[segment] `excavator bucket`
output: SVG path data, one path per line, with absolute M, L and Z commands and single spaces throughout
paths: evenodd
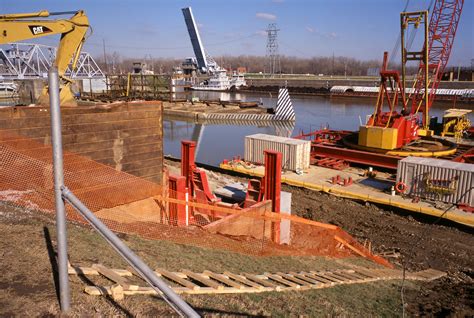
M 70 85 L 61 85 L 60 90 L 59 99 L 60 97 L 60 106 L 73 107 L 77 106 L 78 105 L 73 92 Z M 48 86 L 45 86 L 42 91 L 41 95 L 38 99 L 37 104 L 44 106 L 48 106 L 49 104 L 49 97 Z

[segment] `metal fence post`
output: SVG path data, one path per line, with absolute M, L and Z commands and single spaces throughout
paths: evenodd
M 91 225 L 135 270 L 144 280 L 148 282 L 153 289 L 160 295 L 161 294 L 164 300 L 179 314 L 183 316 L 195 318 L 200 317 L 198 313 L 178 295 L 162 280 L 126 245 L 103 223 L 68 189 L 65 186 L 62 190 L 62 195 Z
M 65 205 L 62 196 L 62 189 L 64 186 L 63 163 L 61 120 L 59 92 L 59 81 L 57 68 L 51 67 L 49 71 L 49 93 L 50 105 L 51 127 L 51 133 L 53 156 L 54 186 L 56 215 L 57 239 L 57 243 L 59 287 L 60 303 L 61 311 L 65 313 L 70 309 L 70 295 L 68 275 L 67 237 Z

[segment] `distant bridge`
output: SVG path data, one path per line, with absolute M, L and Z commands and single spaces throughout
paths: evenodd
M 47 78 L 48 71 L 56 57 L 57 48 L 55 47 L 38 44 L 24 43 L 10 43 L 0 47 L 0 80 L 5 79 L 11 80 L 22 79 L 30 79 Z M 105 78 L 104 74 L 90 54 L 86 52 L 81 52 L 77 64 L 77 68 L 73 73 L 69 65 L 65 75 L 70 78 L 75 79 L 84 79 Z

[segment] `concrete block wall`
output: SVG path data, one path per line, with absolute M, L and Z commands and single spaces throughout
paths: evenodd
M 92 107 L 62 108 L 63 138 L 64 150 L 76 153 L 112 167 L 118 171 L 123 171 L 148 180 L 161 184 L 163 173 L 163 134 L 162 117 L 163 111 L 161 101 L 151 103 L 126 103 Z M 9 108 L 0 108 L 0 129 L 6 129 L 13 133 L 31 138 L 36 141 L 45 144 L 50 143 L 50 124 L 49 109 L 42 107 L 13 107 Z

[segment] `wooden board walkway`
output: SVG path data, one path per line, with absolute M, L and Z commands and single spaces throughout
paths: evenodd
M 279 291 L 302 290 L 326 288 L 334 286 L 388 280 L 403 279 L 402 270 L 355 267 L 356 268 L 330 271 L 311 271 L 266 273 L 259 275 L 247 273 L 236 274 L 231 272 L 217 273 L 207 270 L 201 273 L 184 270 L 177 272 L 172 272 L 159 268 L 154 271 L 161 278 L 178 294 L 218 294 L 241 293 L 256 293 L 270 291 Z M 131 271 L 122 269 L 110 269 L 100 264 L 95 264 L 90 267 L 69 266 L 69 275 L 100 276 L 110 281 L 111 285 L 101 285 L 87 286 L 84 291 L 90 295 L 109 295 L 116 299 L 121 299 L 126 295 L 149 294 L 156 294 L 156 292 Z M 443 277 L 447 273 L 432 269 L 410 273 L 405 271 L 405 280 L 413 280 L 430 281 Z

